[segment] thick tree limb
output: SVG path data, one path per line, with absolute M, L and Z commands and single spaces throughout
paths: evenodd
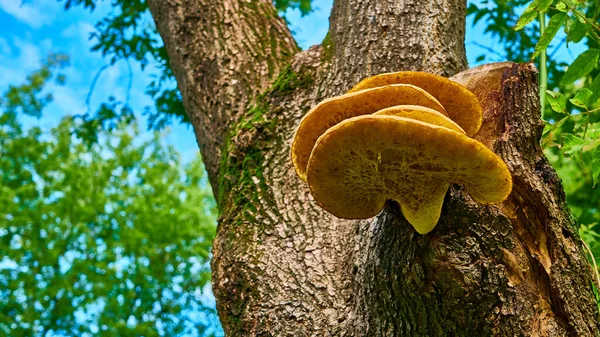
M 167 49 L 171 66 L 177 79 L 186 110 L 192 122 L 213 189 L 216 193 L 218 164 L 221 149 L 230 126 L 247 107 L 252 98 L 265 89 L 270 82 L 299 50 L 289 30 L 275 9 L 270 0 L 149 0 L 148 4 Z
M 405 0 L 401 1 L 377 0 L 337 0 L 334 5 L 330 22 L 331 37 L 335 48 L 336 69 L 339 81 L 347 88 L 365 77 L 380 73 L 402 70 L 424 70 L 448 77 L 467 68 L 467 64 L 464 43 L 466 6 L 464 0 L 426 1 Z

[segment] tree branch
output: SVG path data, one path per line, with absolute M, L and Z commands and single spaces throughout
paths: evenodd
M 465 0 L 433 1 L 336 0 L 330 20 L 331 37 L 335 47 L 336 65 L 337 71 L 348 74 L 343 78 L 346 89 L 366 76 L 379 73 L 403 70 L 424 70 L 446 76 L 452 75 L 467 68 L 467 63 L 464 44 L 466 7 Z
M 148 4 L 165 45 L 182 95 L 186 111 L 193 125 L 214 192 L 216 191 L 218 166 L 221 149 L 230 126 L 247 107 L 257 93 L 262 92 L 272 79 L 299 49 L 284 22 L 278 15 L 270 0 L 218 0 L 149 0 Z

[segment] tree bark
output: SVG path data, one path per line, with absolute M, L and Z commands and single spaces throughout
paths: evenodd
M 343 93 L 363 77 L 387 71 L 420 70 L 451 76 L 467 68 L 464 48 L 465 0 L 428 1 L 336 0 L 330 20 L 330 34 L 321 45 L 299 53 L 289 33 L 269 1 L 149 0 L 149 5 L 165 43 L 218 200 L 220 215 L 217 236 L 214 241 L 213 284 L 219 314 L 226 333 L 232 336 L 515 336 L 600 335 L 589 267 L 558 177 L 546 160 L 539 145 L 542 127 L 537 96 L 537 72 L 531 64 L 494 64 L 465 71 L 452 78 L 473 90 L 484 106 L 484 126 L 475 137 L 503 158 L 513 174 L 514 190 L 506 202 L 494 206 L 477 204 L 456 185 L 447 194 L 440 223 L 430 235 L 418 235 L 403 218 L 396 204 L 390 202 L 378 217 L 362 221 L 339 220 L 319 208 L 291 167 L 289 145 L 300 118 L 320 100 Z
M 252 0 L 248 1 L 236 0 L 162 0 L 148 2 L 151 12 L 168 52 L 171 67 L 177 80 L 189 116 L 199 144 L 214 192 L 218 191 L 218 184 L 216 180 L 221 149 L 229 127 L 245 110 L 248 103 L 268 86 L 273 77 L 277 75 L 285 64 L 300 50 L 284 22 L 278 15 L 276 10 L 268 0 Z

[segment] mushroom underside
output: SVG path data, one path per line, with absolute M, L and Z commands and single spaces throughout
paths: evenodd
M 366 115 L 348 119 L 331 128 L 319 138 L 312 152 L 308 166 L 307 179 L 311 192 L 316 200 L 324 209 L 341 218 L 355 219 L 372 217 L 380 213 L 387 199 L 399 202 L 403 214 L 419 233 L 427 233 L 437 225 L 446 191 L 451 183 L 463 184 L 468 192 L 477 201 L 486 203 L 503 201 L 510 192 L 512 183 L 509 171 L 502 160 L 482 144 L 460 133 L 447 128 L 407 118 L 385 115 Z

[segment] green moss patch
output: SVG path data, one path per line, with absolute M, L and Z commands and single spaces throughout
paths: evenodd
M 251 221 L 257 211 L 256 206 L 259 202 L 259 195 L 256 186 L 255 180 L 258 179 L 258 184 L 261 188 L 261 193 L 268 193 L 269 188 L 266 184 L 263 173 L 264 154 L 276 140 L 276 130 L 278 118 L 273 105 L 284 96 L 292 94 L 297 88 L 306 88 L 313 84 L 313 80 L 309 73 L 302 70 L 295 72 L 289 64 L 281 72 L 270 88 L 258 96 L 243 116 L 232 126 L 222 151 L 220 165 L 218 203 L 220 215 L 230 214 L 241 220 L 245 219 Z M 267 194 L 265 200 L 270 199 Z

